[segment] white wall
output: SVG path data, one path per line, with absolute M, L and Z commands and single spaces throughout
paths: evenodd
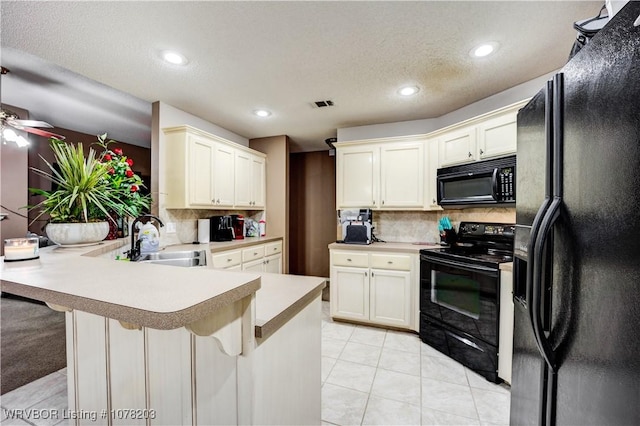
M 425 134 L 492 111 L 531 97 L 544 87 L 545 82 L 556 72 L 554 71 L 491 96 L 444 115 L 436 118 L 388 123 L 354 127 L 337 129 L 337 142 L 422 134 Z

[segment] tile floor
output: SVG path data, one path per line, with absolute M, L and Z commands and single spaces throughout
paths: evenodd
M 370 327 L 334 322 L 329 318 L 329 302 L 323 302 L 322 355 L 322 424 L 352 425 L 508 425 L 510 394 L 508 386 L 494 384 L 421 342 L 415 334 L 392 331 Z M 55 409 L 61 414 L 67 407 L 65 368 L 6 394 L 0 398 L 1 424 L 8 426 L 41 425 L 49 426 L 66 423 L 65 419 L 7 419 L 6 409 Z

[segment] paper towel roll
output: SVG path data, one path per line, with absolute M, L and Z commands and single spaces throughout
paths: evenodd
M 198 231 L 197 229 L 198 237 L 198 242 L 201 243 L 206 243 L 210 242 L 210 219 L 198 219 Z

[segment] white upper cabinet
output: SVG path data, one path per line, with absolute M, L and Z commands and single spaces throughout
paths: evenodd
M 458 129 L 444 134 L 439 137 L 439 161 L 440 167 L 444 167 L 457 164 L 472 162 L 476 160 L 476 151 L 477 147 L 476 134 L 476 126 L 469 126 L 464 128 Z
M 224 209 L 239 207 L 265 209 L 265 164 L 266 160 L 265 155 L 221 138 L 188 126 L 180 126 L 162 129 L 166 136 L 163 148 L 165 185 L 167 195 L 166 208 L 191 208 Z
M 380 208 L 423 208 L 424 200 L 424 143 L 420 141 L 411 143 L 395 143 L 383 144 L 380 148 L 380 166 L 381 172 Z
M 233 207 L 235 196 L 235 178 L 235 149 L 227 144 L 215 143 L 214 156 L 214 168 L 213 175 L 214 180 L 213 185 L 214 189 L 213 196 L 214 203 L 216 207 Z
M 516 152 L 517 132 L 517 112 L 511 112 L 500 116 L 483 121 L 478 126 L 478 151 L 479 159 L 486 159 L 495 157 L 499 157 L 512 154 Z
M 215 144 L 207 139 L 196 136 L 188 135 L 188 142 L 189 164 L 188 170 L 189 176 L 188 181 L 189 185 L 188 196 L 186 203 L 196 206 L 210 206 L 213 201 L 213 169 Z
M 437 203 L 437 173 L 439 153 L 439 148 L 438 139 L 431 139 L 426 142 L 427 159 L 426 160 L 425 193 L 425 205 L 427 210 L 443 210 Z
M 375 145 L 364 145 L 360 146 L 352 146 L 338 149 L 336 162 L 337 166 L 337 208 L 367 207 L 377 208 L 376 201 L 378 197 L 379 161 L 379 147 Z
M 424 208 L 424 173 L 425 165 L 424 140 L 402 141 L 396 141 L 386 140 L 341 147 L 337 148 L 337 208 L 368 207 L 376 209 L 401 209 Z
M 266 203 L 266 162 L 263 156 L 252 155 L 251 160 L 251 207 L 255 209 L 261 209 L 265 207 Z

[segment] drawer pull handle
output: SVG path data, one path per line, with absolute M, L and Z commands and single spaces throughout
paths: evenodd
M 233 259 L 229 258 L 228 257 L 227 262 L 231 262 L 232 260 Z
M 353 260 L 349 258 L 346 260 L 350 262 Z
M 393 264 L 393 262 L 391 261 L 386 262 L 389 264 Z

